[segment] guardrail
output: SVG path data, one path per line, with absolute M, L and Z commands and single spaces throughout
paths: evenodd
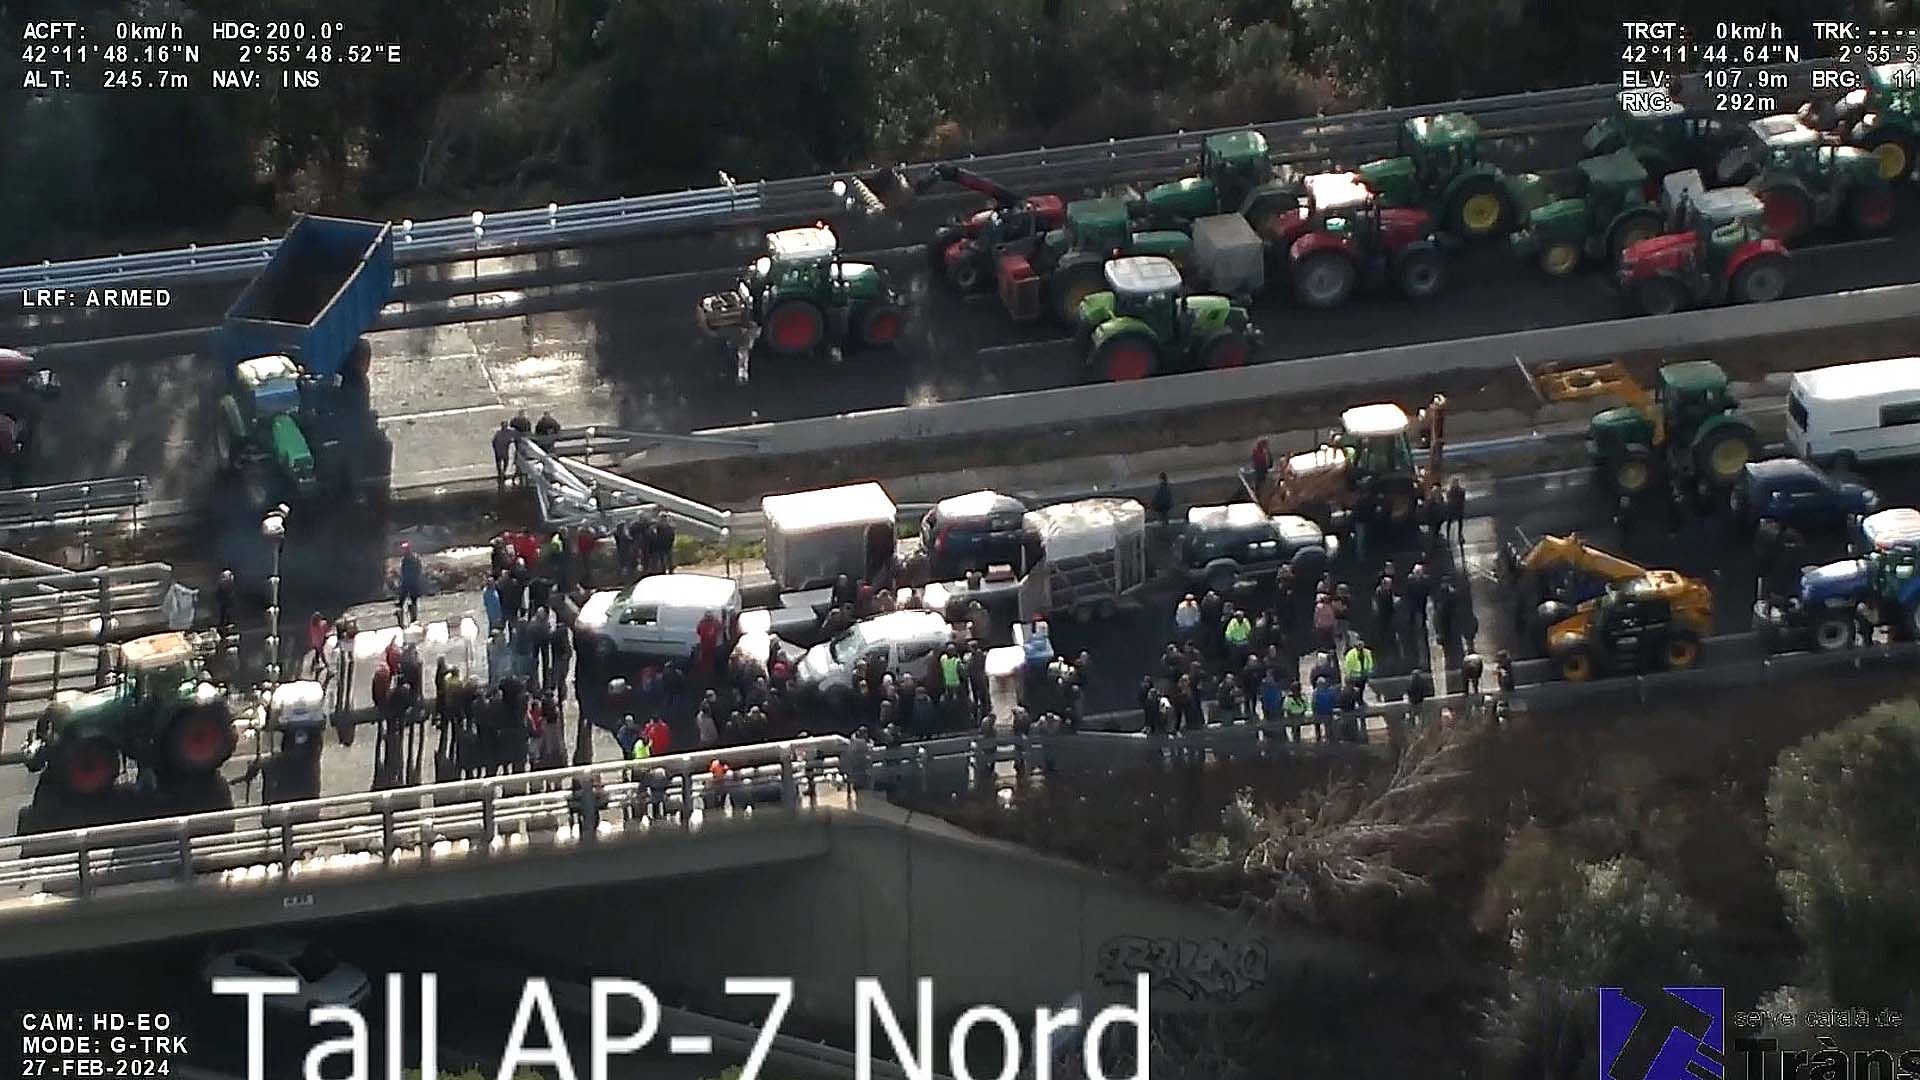
M 33 531 L 89 525 L 117 519 L 128 512 L 136 513 L 150 499 L 150 484 L 146 476 L 108 478 L 5 490 L 0 492 L 0 531 Z
M 1055 736 L 954 736 L 888 748 L 835 736 L 544 771 L 100 827 L 0 839 L 0 889 L 86 898 L 115 885 L 171 880 L 192 888 L 289 879 L 333 869 L 340 862 L 426 865 L 450 857 L 502 857 L 519 848 L 591 843 L 651 829 L 698 830 L 709 811 L 724 815 L 755 806 L 807 813 L 839 788 L 931 791 L 996 784 L 1004 763 L 1021 773 L 1106 770 L 1164 762 L 1293 752 L 1281 729 L 1255 724 L 1207 726 L 1175 736 L 1088 732 Z M 1737 654 L 1758 647 L 1755 634 L 1710 640 L 1706 656 L 1733 657 L 1698 669 L 1578 683 L 1545 682 L 1521 686 L 1512 705 L 1520 713 L 1578 703 L 1646 701 L 1667 690 L 1771 685 L 1820 671 L 1913 663 L 1920 645 L 1903 643 L 1826 652 L 1747 657 Z M 1427 702 L 1427 720 L 1442 707 L 1484 703 L 1456 694 Z M 1374 719 L 1406 715 L 1406 703 L 1389 701 L 1368 709 Z M 708 772 L 716 759 L 729 764 L 723 779 Z
M 400 264 L 440 262 L 559 247 L 652 232 L 697 230 L 767 217 L 838 213 L 849 207 L 832 185 L 850 174 L 827 174 L 575 204 L 539 207 L 416 222 L 409 219 L 395 224 L 395 256 Z M 1257 124 L 1283 161 L 1320 161 L 1347 154 L 1384 150 L 1392 144 L 1394 126 L 1408 116 L 1460 110 L 1477 118 L 1492 138 L 1583 125 L 1610 113 L 1618 87 L 1598 85 Z M 965 158 L 968 164 L 1013 187 L 1136 179 L 1170 172 L 1190 160 L 1207 134 L 1241 128 L 1220 128 Z M 106 286 L 138 280 L 143 285 L 197 278 L 250 275 L 270 258 L 279 241 L 266 239 L 155 252 L 0 268 L 0 290 Z M 1818 66 L 1810 63 L 1769 68 L 1803 75 Z

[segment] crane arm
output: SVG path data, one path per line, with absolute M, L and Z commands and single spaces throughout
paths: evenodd
M 930 166 L 923 178 L 913 184 L 914 194 L 920 194 L 942 183 L 952 183 L 985 196 L 992 200 L 996 206 L 1004 208 L 1016 207 L 1024 201 L 1023 196 L 983 176 L 951 163 L 941 163 Z
M 1544 401 L 1555 402 L 1605 398 L 1618 401 L 1636 410 L 1654 426 L 1654 445 L 1664 445 L 1665 435 L 1662 413 L 1650 390 L 1638 382 L 1618 360 L 1605 363 L 1551 371 L 1533 372 L 1522 369 L 1534 390 Z
M 1548 535 L 1540 538 L 1522 558 L 1519 565 L 1524 572 L 1532 573 L 1565 568 L 1593 574 L 1611 582 L 1637 580 L 1647 576 L 1647 569 L 1622 558 L 1588 545 L 1576 533 L 1564 537 Z

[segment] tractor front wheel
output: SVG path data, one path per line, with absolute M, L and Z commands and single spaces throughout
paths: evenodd
M 231 754 L 234 743 L 231 720 L 222 710 L 214 708 L 195 708 L 178 717 L 167 731 L 164 741 L 166 767 L 178 775 L 204 775 L 217 769 Z
M 1658 476 L 1657 457 L 1650 447 L 1640 444 L 1626 446 L 1620 456 L 1611 463 L 1607 474 L 1609 485 L 1616 494 L 1630 497 L 1639 495 L 1653 486 Z
M 854 329 L 856 344 L 870 348 L 889 348 L 896 344 L 905 326 L 905 315 L 898 306 L 889 302 L 879 302 L 866 307 L 857 317 Z
M 1845 610 L 1828 610 L 1820 613 L 1814 620 L 1811 635 L 1811 639 L 1817 651 L 1828 652 L 1847 647 L 1853 643 L 1854 623 L 1852 612 Z
M 1200 357 L 1202 367 L 1208 370 L 1244 367 L 1250 361 L 1251 345 L 1246 336 L 1236 331 L 1229 330 L 1221 333 L 1210 340 L 1202 347 Z
M 1102 269 L 1098 264 L 1088 264 L 1057 272 L 1051 288 L 1054 316 L 1062 326 L 1072 326 L 1078 322 L 1081 304 L 1089 296 L 1103 288 Z
M 1090 367 L 1111 381 L 1133 381 L 1148 378 L 1155 373 L 1159 365 L 1159 350 L 1157 344 L 1148 336 L 1138 333 L 1121 333 L 1108 338 L 1095 349 L 1090 359 Z
M 108 741 L 98 737 L 85 739 L 75 744 L 62 747 L 59 751 L 55 773 L 62 787 L 70 794 L 86 797 L 98 795 L 110 788 L 119 774 L 121 767 L 119 751 Z
M 1879 175 L 1882 179 L 1892 183 L 1904 182 L 1913 174 L 1917 153 L 1920 149 L 1912 138 L 1895 131 L 1887 131 L 1879 134 L 1866 146 L 1877 158 Z
M 1804 235 L 1811 227 L 1813 219 L 1813 205 L 1808 196 L 1797 188 L 1784 185 L 1762 188 L 1758 195 L 1764 207 L 1764 221 L 1768 231 L 1783 242 L 1790 243 Z
M 1686 306 L 1687 294 L 1685 287 L 1671 276 L 1657 275 L 1640 280 L 1633 285 L 1632 292 L 1636 304 L 1643 313 L 1650 315 L 1664 315 L 1674 313 Z
M 1447 212 L 1448 229 L 1465 240 L 1481 240 L 1508 232 L 1515 215 L 1510 197 L 1497 181 L 1490 177 L 1482 176 L 1468 181 L 1456 192 Z
M 1662 657 L 1666 670 L 1681 671 L 1692 669 L 1698 662 L 1701 651 L 1701 641 L 1691 633 L 1675 632 L 1666 641 L 1662 650 Z
M 1886 232 L 1892 225 L 1896 208 L 1896 202 L 1892 189 L 1885 187 L 1874 187 L 1857 191 L 1848 202 L 1847 211 L 1848 223 L 1853 233 L 1862 236 L 1876 236 Z
M 1764 303 L 1779 299 L 1786 291 L 1789 273 L 1787 260 L 1782 255 L 1762 254 L 1751 258 L 1738 269 L 1730 283 L 1730 294 L 1739 303 Z
M 1553 659 L 1557 670 L 1563 680 L 1576 683 L 1583 683 L 1589 681 L 1594 677 L 1596 667 L 1591 650 L 1583 644 L 1575 644 L 1562 647 L 1555 652 Z
M 984 264 L 985 256 L 980 253 L 975 253 L 948 264 L 946 274 L 949 283 L 958 293 L 969 294 L 982 290 L 987 280 Z
M 825 316 L 821 309 L 811 301 L 800 299 L 790 299 L 776 303 L 766 314 L 764 337 L 772 351 L 780 355 L 793 356 L 811 353 L 821 344 L 825 333 Z
M 1546 244 L 1537 258 L 1537 263 L 1541 271 L 1549 277 L 1563 278 L 1572 276 L 1581 264 L 1581 252 L 1578 245 L 1570 241 L 1559 241 Z
M 1754 458 L 1758 441 L 1750 430 L 1736 426 L 1723 426 L 1712 431 L 1694 447 L 1694 466 L 1697 473 L 1719 488 L 1734 487 L 1740 479 L 1745 466 Z
M 1351 295 L 1357 283 L 1357 268 L 1351 259 L 1341 252 L 1328 250 L 1311 253 L 1294 263 L 1293 273 L 1296 296 L 1306 306 L 1323 309 L 1333 308 L 1345 303 Z
M 1423 247 L 1403 253 L 1396 268 L 1396 277 L 1400 291 L 1409 299 L 1421 300 L 1430 298 L 1440 293 L 1445 287 L 1447 278 L 1445 262 L 1439 252 L 1431 248 Z
M 1651 208 L 1642 208 L 1629 212 L 1616 222 L 1609 236 L 1608 249 L 1616 263 L 1625 250 L 1635 244 L 1659 235 L 1662 222 L 1659 213 Z

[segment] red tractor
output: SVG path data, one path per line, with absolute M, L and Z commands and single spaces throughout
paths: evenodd
M 1666 314 L 1696 306 L 1773 301 L 1785 294 L 1791 275 L 1791 257 L 1781 240 L 1765 231 L 1765 204 L 1745 187 L 1705 190 L 1698 171 L 1691 170 L 1666 176 L 1663 185 L 1673 231 L 1631 244 L 1621 253 L 1615 283 L 1646 314 Z
M 854 179 L 858 200 L 871 209 L 900 213 L 915 197 L 942 183 L 952 183 L 990 198 L 992 205 L 950 222 L 938 229 L 926 248 L 930 267 L 961 293 L 978 292 L 994 285 L 997 262 L 1005 254 L 1032 258 L 1047 232 L 1063 226 L 1066 216 L 1066 201 L 1056 194 L 1021 195 L 989 179 L 956 165 L 946 163 L 931 165 L 919 180 L 909 180 L 903 169 L 895 169 Z
M 1290 215 L 1280 215 L 1272 250 L 1283 251 L 1297 299 L 1311 308 L 1333 308 L 1346 302 L 1357 287 L 1377 288 L 1391 281 L 1408 298 L 1425 299 L 1443 290 L 1448 272 L 1431 215 L 1418 208 L 1380 208 L 1376 195 L 1354 173 L 1324 173 L 1304 177 L 1304 203 Z

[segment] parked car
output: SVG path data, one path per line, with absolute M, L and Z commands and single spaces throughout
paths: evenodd
M 741 586 L 733 579 L 698 574 L 675 573 L 643 577 L 629 589 L 596 591 L 583 606 L 575 626 L 590 635 L 594 653 L 603 658 L 616 654 L 680 660 L 692 658 L 698 647 L 698 624 L 710 612 L 722 623 L 722 653 L 731 646 L 742 607 Z
M 921 519 L 920 545 L 927 558 L 929 580 L 948 580 L 962 578 L 967 571 L 997 565 L 1010 565 L 1017 576 L 1024 568 L 1024 543 L 1023 522 L 1027 507 L 1018 499 L 994 491 L 982 490 L 942 500 Z
M 1762 519 L 1771 519 L 1802 532 L 1836 531 L 1845 529 L 1853 518 L 1879 510 L 1879 497 L 1871 488 L 1855 481 L 1838 478 L 1799 458 L 1782 458 L 1746 464 L 1740 481 L 1733 486 L 1729 498 L 1738 523 L 1743 529 L 1752 530 Z
M 923 681 L 928 677 L 940 649 L 955 640 L 953 628 L 942 613 L 925 610 L 895 611 L 863 620 L 833 639 L 810 648 L 797 668 L 797 686 L 802 693 L 816 695 L 831 701 L 849 696 L 858 667 L 870 657 L 882 658 L 888 672 L 897 679 L 906 674 Z
M 269 995 L 264 998 L 266 1008 L 304 1017 L 315 1006 L 359 1007 L 371 993 L 371 983 L 364 971 L 341 961 L 324 947 L 294 938 L 267 937 L 211 953 L 202 965 L 202 976 L 208 981 L 224 978 L 291 978 L 298 984 L 294 993 Z
M 1224 593 L 1241 585 L 1274 578 L 1282 565 L 1292 566 L 1296 575 L 1304 579 L 1318 577 L 1338 552 L 1338 540 L 1310 518 L 1291 514 L 1269 515 L 1253 502 L 1190 508 L 1181 548 L 1184 574 L 1190 583 Z
M 1847 469 L 1857 464 L 1920 457 L 1920 356 L 1838 365 L 1794 374 L 1788 394 L 1787 442 L 1795 454 L 1821 464 Z

